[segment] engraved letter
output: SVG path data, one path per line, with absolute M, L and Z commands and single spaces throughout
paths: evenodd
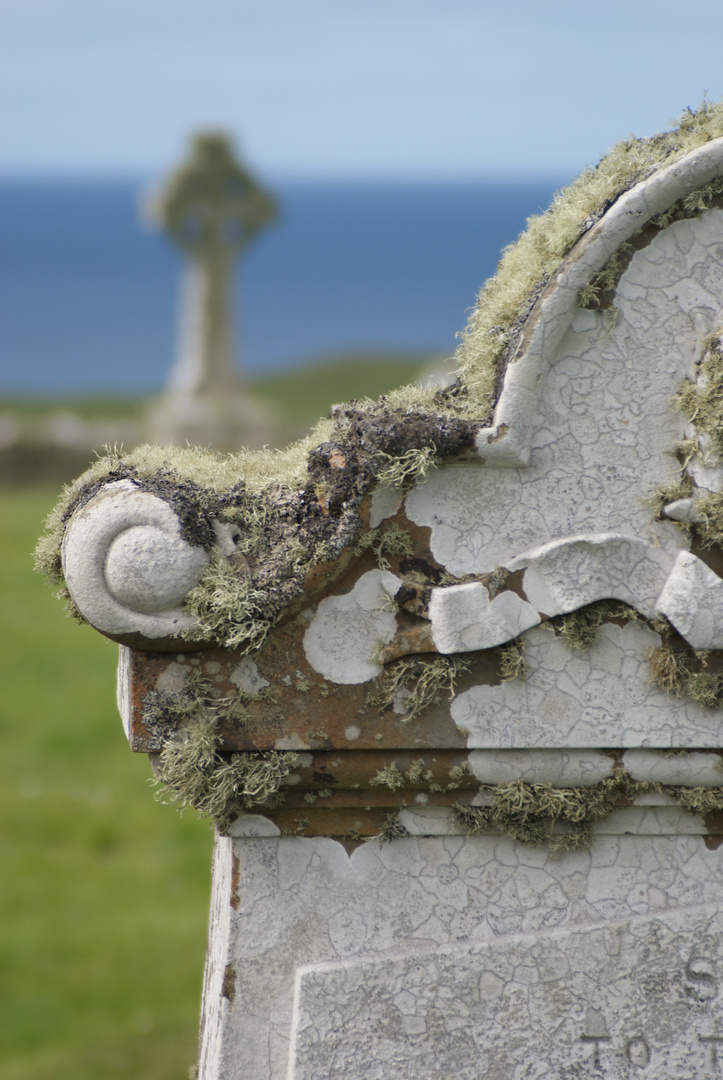
M 650 1061 L 650 1050 L 646 1040 L 642 1034 L 629 1040 L 626 1044 L 625 1050 L 628 1060 L 633 1064 L 640 1067 L 644 1067 L 648 1065 Z
M 723 1036 L 705 1036 L 699 1035 L 699 1039 L 701 1043 L 709 1043 L 711 1048 L 711 1066 L 716 1069 L 718 1065 L 719 1046 L 718 1044 L 723 1043 Z
M 586 1042 L 592 1042 L 594 1045 L 594 1052 L 593 1063 L 596 1069 L 601 1067 L 599 1048 L 600 1042 L 610 1042 L 610 1036 L 594 1035 L 582 1035 L 579 1041 Z

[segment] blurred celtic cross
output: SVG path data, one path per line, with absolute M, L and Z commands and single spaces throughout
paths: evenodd
M 196 135 L 187 161 L 173 173 L 149 205 L 152 218 L 189 259 L 182 301 L 179 351 L 164 396 L 152 414 L 153 436 L 165 442 L 199 442 L 230 449 L 242 443 L 266 442 L 269 420 L 265 409 L 245 395 L 242 378 L 234 362 L 232 296 L 235 262 L 257 233 L 278 216 L 275 199 L 262 188 L 235 157 L 229 138 L 216 132 Z

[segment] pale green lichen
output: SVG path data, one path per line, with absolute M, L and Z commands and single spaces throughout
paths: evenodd
M 282 783 L 299 759 L 294 752 L 269 751 L 264 753 L 242 752 L 225 755 L 220 752 L 221 740 L 215 729 L 215 717 L 207 713 L 191 717 L 175 737 L 167 741 L 161 753 L 156 775 L 160 801 L 182 807 L 193 807 L 203 817 L 210 817 L 221 831 L 225 830 L 239 813 L 254 807 L 269 807 L 278 804 Z
M 518 637 L 497 649 L 498 658 L 498 671 L 501 681 L 506 682 L 512 681 L 518 678 L 524 681 L 526 670 L 526 666 L 524 654 L 526 643 L 524 637 Z
M 185 686 L 179 691 L 161 693 L 155 690 L 145 697 L 143 720 L 150 725 L 159 720 L 171 720 L 178 725 L 175 734 L 165 741 L 155 769 L 158 800 L 184 808 L 193 807 L 203 817 L 210 817 L 221 831 L 225 830 L 238 814 L 253 807 L 272 807 L 282 801 L 281 784 L 299 759 L 295 753 L 283 751 L 222 753 L 222 741 L 217 729 L 220 714 L 232 715 L 234 702 L 227 698 L 213 698 L 214 685 L 194 670 L 188 677 Z
M 581 290 L 578 301 L 581 308 L 596 308 L 601 306 L 605 297 L 613 291 L 624 271 L 627 267 L 634 252 L 633 242 L 626 242 L 621 245 L 599 273 L 594 276 Z
M 658 783 L 633 781 L 623 770 L 616 770 L 614 774 L 591 786 L 562 788 L 546 784 L 527 783 L 521 780 L 481 786 L 479 791 L 487 800 L 486 805 L 474 806 L 456 804 L 454 808 L 456 822 L 473 834 L 483 833 L 493 828 L 522 843 L 555 851 L 568 851 L 589 848 L 593 842 L 595 824 L 607 818 L 617 806 L 630 804 L 639 794 L 662 790 Z
M 378 681 L 378 690 L 368 696 L 367 703 L 381 711 L 396 708 L 400 713 L 400 720 L 406 724 L 429 707 L 439 703 L 443 694 L 447 694 L 451 700 L 454 696 L 456 683 L 460 676 L 469 670 L 472 661 L 463 656 L 436 656 L 428 658 L 422 655 L 403 658 L 388 665 Z
M 673 641 L 669 633 L 664 636 L 660 647 L 651 651 L 649 658 L 652 682 L 675 698 L 686 696 L 707 708 L 716 709 L 723 706 L 723 671 L 710 669 L 708 665 L 711 654 L 707 651 L 696 652 L 688 647 L 681 641 Z
M 375 775 L 370 781 L 370 786 L 385 786 L 394 791 L 405 786 L 405 779 L 404 775 L 397 767 L 396 762 L 392 761 L 391 763 L 380 770 Z
M 695 381 L 686 381 L 680 387 L 673 400 L 674 407 L 680 410 L 695 427 L 698 436 L 704 436 L 718 459 L 723 458 L 723 350 L 721 346 L 721 332 L 718 328 L 705 340 L 701 359 L 699 363 Z
M 198 584 L 188 593 L 185 603 L 185 610 L 198 620 L 194 626 L 182 632 L 181 636 L 190 641 L 215 640 L 231 648 L 245 643 L 248 650 L 257 649 L 263 644 L 274 622 L 267 613 L 267 597 L 264 591 L 254 588 L 248 578 L 240 576 L 233 566 L 219 552 L 214 552 L 211 559 Z
M 377 455 L 374 465 L 375 477 L 382 486 L 391 487 L 407 487 L 412 485 L 427 476 L 437 460 L 437 447 L 432 443 L 431 445 L 411 448 L 398 455 L 381 452 Z
M 388 570 L 390 565 L 387 555 L 402 557 L 413 555 L 414 548 L 411 538 L 397 523 L 393 522 L 382 529 L 375 529 L 365 533 L 361 536 L 354 549 L 354 555 L 360 555 L 370 548 L 374 553 L 380 570 Z
M 601 626 L 608 621 L 634 621 L 640 618 L 639 613 L 629 605 L 613 600 L 600 600 L 562 616 L 558 616 L 550 620 L 550 624 L 568 647 L 580 651 L 587 651 L 597 640 Z

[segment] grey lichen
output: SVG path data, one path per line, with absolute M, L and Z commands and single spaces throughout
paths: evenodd
M 392 813 L 387 815 L 378 835 L 371 839 L 377 839 L 380 844 L 407 837 L 410 835 L 408 830 L 401 824 L 398 814 Z

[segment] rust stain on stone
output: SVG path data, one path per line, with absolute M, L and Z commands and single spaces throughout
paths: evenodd
M 236 993 L 236 972 L 232 964 L 228 964 L 225 969 L 221 992 L 221 996 L 226 998 L 233 1005 Z
M 239 892 L 240 878 L 240 860 L 234 848 L 232 863 L 231 889 L 230 904 L 233 909 L 238 911 L 240 904 Z

